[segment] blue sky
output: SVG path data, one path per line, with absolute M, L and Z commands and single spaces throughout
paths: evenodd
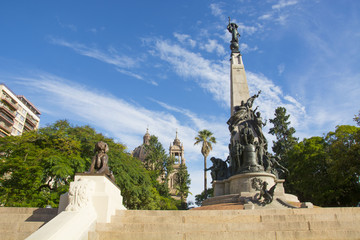
M 229 64 L 231 35 L 227 31 L 228 15 L 239 25 L 240 45 L 251 95 L 262 89 L 262 93 L 255 103 L 266 119 L 273 118 L 274 109 L 279 106 L 286 107 L 299 138 L 321 135 L 335 129 L 335 125 L 354 124 L 352 119 L 360 108 L 360 1 L 352 0 L 337 1 L 333 0 L 268 0 L 260 1 L 242 0 L 220 1 L 203 0 L 193 1 L 1 1 L 0 6 L 0 80 L 17 94 L 26 96 L 41 112 L 41 127 L 61 119 L 67 119 L 75 125 L 89 124 L 100 132 L 126 145 L 129 152 L 142 143 L 142 138 L 148 126 L 150 133 L 156 135 L 167 150 L 175 136 L 176 128 L 185 147 L 185 156 L 192 181 L 191 191 L 194 195 L 201 192 L 203 185 L 203 160 L 199 146 L 193 146 L 194 138 L 199 130 L 207 129 L 213 132 L 218 141 L 210 155 L 226 159 L 229 136 L 226 123 L 230 115 Z M 268 123 L 264 132 L 270 127 Z

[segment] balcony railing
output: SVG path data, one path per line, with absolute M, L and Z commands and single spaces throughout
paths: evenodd
M 34 119 L 31 115 L 28 114 L 26 118 L 26 122 L 27 122 L 35 128 L 37 126 L 38 122 L 38 121 Z
M 14 100 L 9 97 L 3 94 L 1 98 L 4 100 L 16 110 L 18 109 L 17 103 L 13 101 Z
M 10 125 L 13 125 L 14 123 L 13 119 L 12 119 L 4 113 L 2 112 L 0 112 L 0 121 L 2 119 Z
M 29 131 L 35 130 L 34 129 L 34 127 L 29 124 L 27 123 L 29 122 L 25 122 L 24 129 L 24 130 Z
M 12 130 L 12 128 L 8 126 L 3 122 L 0 122 L 0 128 L 1 128 L 10 134 Z
M 16 112 L 8 107 L 7 105 L 1 102 L 0 103 L 0 109 L 2 109 L 6 111 L 6 113 L 7 113 L 14 118 L 15 118 L 16 114 Z

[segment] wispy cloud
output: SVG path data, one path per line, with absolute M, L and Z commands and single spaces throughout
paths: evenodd
M 151 100 L 163 107 L 164 111 L 155 111 L 130 103 L 123 99 L 118 98 L 106 92 L 101 92 L 90 89 L 82 85 L 76 84 L 72 81 L 53 75 L 45 73 L 39 73 L 31 77 L 18 77 L 12 78 L 16 84 L 20 84 L 27 88 L 42 99 L 37 104 L 41 110 L 48 109 L 57 109 L 57 111 L 48 111 L 53 117 L 63 119 L 65 118 L 71 121 L 84 122 L 84 124 L 89 124 L 102 132 L 124 143 L 128 146 L 128 151 L 130 151 L 142 143 L 142 138 L 148 125 L 150 134 L 156 135 L 165 148 L 174 140 L 176 128 L 178 130 L 180 139 L 184 145 L 187 165 L 191 174 L 192 182 L 191 191 L 195 194 L 201 193 L 201 182 L 203 175 L 199 174 L 200 171 L 196 165 L 203 160 L 199 145 L 193 146 L 194 138 L 199 130 L 206 128 L 211 130 L 219 141 L 214 147 L 210 155 L 225 158 L 227 155 L 227 149 L 228 135 L 226 121 L 228 119 L 219 119 L 216 117 L 212 117 L 213 121 L 205 119 L 186 109 L 168 105 L 168 104 L 153 99 Z M 181 115 L 184 121 L 178 121 Z
M 136 68 L 136 63 L 140 61 L 139 59 L 135 59 L 128 56 L 119 54 L 117 50 L 112 46 L 111 46 L 105 51 L 93 47 L 89 47 L 83 44 L 71 42 L 61 39 L 52 37 L 48 37 L 50 43 L 61 46 L 69 48 L 73 50 L 77 53 L 84 56 L 96 59 L 104 63 L 112 65 L 115 67 L 116 71 L 123 74 L 143 81 L 155 86 L 159 86 L 158 85 L 157 81 L 145 79 L 141 74 L 130 71 L 130 69 Z
M 152 54 L 157 57 L 171 64 L 178 75 L 185 77 L 189 79 L 193 79 L 203 88 L 210 92 L 213 96 L 215 100 L 228 107 L 230 98 L 229 93 L 228 78 L 229 74 L 221 63 L 216 63 L 204 58 L 199 54 L 194 53 L 176 44 L 163 40 L 153 40 L 153 47 L 155 48 Z
M 240 34 L 245 34 L 243 33 L 251 35 L 255 33 L 258 29 L 256 26 L 248 26 L 243 23 L 239 22 L 241 23 L 238 23 L 238 32 L 239 30 Z
M 278 10 L 283 8 L 286 7 L 297 4 L 299 2 L 296 0 L 281 0 L 276 4 L 272 5 L 272 9 L 276 9 Z
M 191 52 L 186 49 L 179 46 L 168 41 L 160 40 L 156 40 L 154 46 L 158 57 L 172 65 L 175 72 L 180 75 L 196 82 L 201 87 L 213 95 L 213 99 L 220 103 L 225 109 L 229 107 L 230 92 L 229 79 L 230 78 L 228 62 L 224 60 L 224 61 L 213 62 L 203 57 L 198 53 Z M 280 87 L 276 86 L 272 81 L 261 74 L 257 74 L 247 71 L 248 83 L 252 93 L 262 90 L 258 103 L 266 119 L 267 118 L 273 118 L 274 109 L 280 106 L 286 107 L 292 116 L 294 125 L 297 125 L 306 115 L 305 107 L 294 98 L 283 93 Z
M 175 38 L 180 42 L 185 45 L 188 45 L 192 47 L 193 49 L 196 45 L 196 41 L 192 39 L 191 39 L 190 35 L 177 33 L 174 33 Z
M 57 21 L 60 26 L 61 27 L 65 29 L 68 29 L 74 32 L 77 32 L 77 27 L 73 24 L 66 24 L 61 21 L 60 21 L 59 17 L 56 17 Z
M 155 81 L 153 80 L 145 79 L 140 75 L 133 72 L 128 71 L 124 69 L 116 68 L 117 71 L 125 75 L 127 75 L 140 80 L 147 82 L 147 83 L 152 85 L 156 86 L 160 85 Z
M 213 3 L 209 5 L 211 12 L 214 16 L 224 18 L 223 9 L 222 11 L 221 4 L 219 3 Z
M 246 53 L 253 51 L 259 50 L 258 49 L 258 47 L 257 46 L 253 47 L 249 47 L 248 44 L 244 43 L 241 43 L 239 47 L 241 52 Z
M 218 40 L 210 39 L 209 38 L 208 42 L 203 45 L 201 45 L 200 49 L 202 49 L 206 51 L 211 53 L 213 52 L 217 53 L 217 55 L 221 56 L 225 54 L 226 53 L 224 48 L 223 45 L 220 44 L 216 41 Z
M 45 73 L 40 73 L 32 77 L 17 77 L 13 80 L 41 96 L 42 101 L 38 104 L 40 109 L 57 109 L 60 111 L 50 111 L 49 114 L 53 114 L 58 118 L 67 118 L 71 120 L 81 121 L 92 125 L 109 133 L 122 142 L 128 145 L 130 151 L 135 147 L 142 143 L 142 136 L 144 135 L 146 126 L 149 126 L 151 132 L 159 137 L 160 141 L 165 144 L 172 142 L 175 135 L 175 130 L 178 129 L 182 140 L 187 151 L 189 161 L 197 161 L 200 154 L 199 148 L 193 145 L 193 140 L 199 130 L 203 128 L 211 128 L 221 138 L 227 138 L 225 119 L 211 122 L 200 117 L 188 110 L 174 106 L 170 106 L 162 102 L 152 99 L 167 111 L 153 111 L 114 96 L 106 92 L 101 92 L 92 90 L 82 85 L 76 84 L 69 80 Z M 223 151 L 226 148 L 226 141 L 222 147 L 218 147 L 217 154 L 225 155 Z M 183 120 L 181 124 L 178 120 L 181 114 Z
M 279 64 L 277 68 L 278 68 L 278 74 L 281 76 L 285 69 L 285 65 L 286 64 L 282 63 L 280 64 Z
M 69 42 L 65 40 L 59 38 L 49 37 L 50 44 L 51 43 L 57 45 L 64 46 L 62 47 L 67 47 L 84 56 L 90 57 L 109 64 L 116 66 L 116 67 L 125 68 L 133 67 L 135 65 L 136 61 L 136 60 L 127 56 L 123 55 L 119 55 L 112 53 L 107 53 L 96 48 L 89 47 L 83 44 Z
M 268 13 L 266 14 L 261 15 L 258 19 L 263 20 L 267 20 L 272 18 L 272 14 Z

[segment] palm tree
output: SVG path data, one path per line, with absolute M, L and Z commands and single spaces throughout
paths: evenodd
M 201 152 L 204 157 L 204 186 L 205 198 L 207 198 L 207 182 L 206 169 L 207 171 L 206 163 L 206 159 L 212 149 L 212 143 L 216 144 L 216 140 L 215 137 L 211 136 L 214 134 L 208 130 L 205 129 L 198 132 L 198 136 L 195 137 L 196 142 L 193 144 L 196 145 L 202 142 L 202 145 Z

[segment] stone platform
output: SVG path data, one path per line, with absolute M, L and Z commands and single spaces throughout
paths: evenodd
M 299 202 L 298 198 L 294 195 L 286 194 L 283 185 L 286 180 L 281 179 L 277 179 L 275 175 L 267 172 L 254 172 L 250 173 L 246 173 L 234 175 L 227 179 L 213 182 L 214 197 L 204 200 L 202 204 L 204 206 L 225 203 L 239 203 L 244 204 L 244 209 L 265 208 L 286 208 L 297 207 Z M 266 206 L 258 204 L 260 191 L 253 187 L 253 180 L 256 179 L 268 183 L 267 191 L 276 184 L 272 202 Z M 312 204 L 308 203 L 303 206 L 312 207 Z M 290 204 L 295 203 L 297 204 Z
M 360 232 L 359 228 L 360 220 L 360 208 L 313 208 L 311 209 L 256 209 L 252 211 L 238 210 L 168 211 L 140 210 L 117 211 L 115 216 L 112 217 L 111 223 L 97 223 L 95 229 L 89 233 L 89 240 L 110 240 L 115 239 L 130 240 L 184 240 L 182 239 L 191 240 L 216 240 L 220 239 L 233 240 L 246 240 L 290 240 L 295 239 L 299 240 L 310 239 L 316 240 L 323 239 L 360 239 Z

